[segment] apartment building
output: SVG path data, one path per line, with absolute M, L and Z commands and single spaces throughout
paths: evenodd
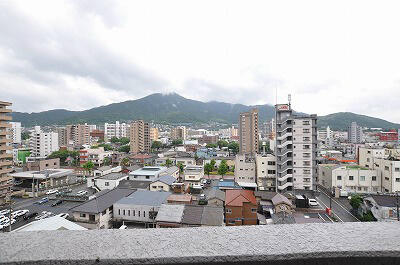
M 66 129 L 67 131 L 67 145 L 78 147 L 84 145 L 90 145 L 90 126 L 86 124 L 79 124 L 75 125 L 67 125 Z
M 140 153 L 150 153 L 151 144 L 150 141 L 150 128 L 149 123 L 142 120 L 138 120 L 133 122 L 130 126 L 130 149 L 131 153 L 135 154 Z
M 4 203 L 6 197 L 11 191 L 12 181 L 12 177 L 8 175 L 12 170 L 11 165 L 12 167 L 12 157 L 13 157 L 12 153 L 8 153 L 13 149 L 10 145 L 11 141 L 11 131 L 10 133 L 11 124 L 9 123 L 12 119 L 11 114 L 12 110 L 6 107 L 12 106 L 12 103 L 0 101 L 0 205 Z
M 278 191 L 283 192 L 295 189 L 304 189 L 308 190 L 315 189 L 317 174 L 316 158 L 317 154 L 317 115 L 293 115 L 290 104 L 278 104 L 276 107 L 276 139 L 274 147 L 277 159 L 277 167 Z
M 67 132 L 67 128 L 65 127 L 59 127 L 61 128 L 57 128 L 58 138 L 59 147 L 60 146 L 67 146 L 68 144 Z
M 256 164 L 255 155 L 250 153 L 251 154 L 238 154 L 235 159 L 235 182 L 240 186 L 246 188 L 253 188 L 253 189 L 257 187 L 256 180 Z
M 248 153 L 253 154 L 258 153 L 259 149 L 258 121 L 258 109 L 253 109 L 248 112 L 240 113 L 239 118 L 239 152 L 242 154 L 246 154 Z
M 370 169 L 356 165 L 346 165 L 324 164 L 320 164 L 319 167 L 319 173 L 318 180 L 319 184 L 332 191 L 335 191 L 335 187 L 352 193 L 375 193 L 381 190 L 381 178 L 379 178 L 377 170 Z
M 270 154 L 257 154 L 256 157 L 256 181 L 258 190 L 271 191 L 275 191 L 276 189 L 276 158 L 274 155 Z
M 129 125 L 125 123 L 121 123 L 118 121 L 114 122 L 116 123 L 105 123 L 104 126 L 104 135 L 107 141 L 114 137 L 118 138 L 127 137 L 129 138 Z
M 182 140 L 186 140 L 187 135 L 187 131 L 185 126 L 177 126 L 179 127 L 172 128 L 171 133 L 171 138 L 172 140 L 176 140 L 180 139 Z
M 11 126 L 12 138 L 11 136 L 12 142 L 12 143 L 17 144 L 21 144 L 21 123 L 19 122 L 10 122 Z
M 361 143 L 363 140 L 363 134 L 362 127 L 357 125 L 357 123 L 356 122 L 352 122 L 348 128 L 348 142 L 351 143 L 358 144 L 356 143 Z
M 159 132 L 158 128 L 156 128 L 152 127 L 151 129 L 150 127 L 150 139 L 152 142 L 157 141 L 158 141 L 159 137 Z
M 94 162 L 92 163 L 96 166 L 101 166 L 104 164 L 105 158 L 109 158 L 111 162 L 111 158 L 112 152 L 110 151 L 106 151 L 105 152 L 104 147 L 99 147 L 97 148 L 92 148 L 82 149 L 79 151 L 80 155 L 80 165 L 84 164 L 89 161 Z
M 35 125 L 34 130 L 31 131 L 30 144 L 31 156 L 34 157 L 46 157 L 51 154 L 51 153 L 59 150 L 58 137 L 58 133 L 54 132 L 43 132 L 40 127 L 41 126 L 36 126 Z

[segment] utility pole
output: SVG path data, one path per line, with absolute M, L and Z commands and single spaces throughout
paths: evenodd
M 399 205 L 399 192 L 396 192 L 396 199 L 397 213 L 397 221 L 400 221 Z

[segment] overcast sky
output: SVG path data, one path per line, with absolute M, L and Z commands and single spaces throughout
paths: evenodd
M 400 123 L 400 24 L 400 1 L 297 1 L 220 1 L 188 1 L 86 1 L 82 0 L 72 1 L 17 1 L 0 1 L 0 99 L 13 102 L 15 111 L 39 111 L 57 108 L 80 110 L 116 102 L 139 98 L 155 92 L 176 92 L 188 98 L 206 101 L 215 100 L 233 103 L 252 104 L 275 104 L 275 89 L 278 88 L 278 101 L 286 102 L 287 94 L 291 92 L 294 108 L 299 111 L 321 115 L 343 111 L 348 111 L 382 118 Z

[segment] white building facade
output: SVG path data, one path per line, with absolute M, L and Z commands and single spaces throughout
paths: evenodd
M 45 157 L 51 154 L 51 153 L 59 150 L 58 137 L 58 133 L 52 132 L 42 132 L 40 126 L 35 126 L 34 130 L 31 132 L 30 145 L 31 152 L 31 156 L 36 157 Z
M 11 126 L 12 136 L 12 142 L 15 144 L 21 144 L 21 123 L 19 122 L 10 122 Z
M 118 138 L 127 137 L 129 138 L 129 125 L 125 123 L 121 123 L 118 121 L 116 121 L 115 124 L 107 123 L 104 124 L 104 134 L 106 139 L 109 140 L 114 137 Z

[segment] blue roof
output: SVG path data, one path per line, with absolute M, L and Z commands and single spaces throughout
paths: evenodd
M 176 180 L 176 178 L 172 176 L 166 175 L 164 176 L 162 176 L 152 182 L 153 183 L 157 181 L 159 181 L 168 185 L 172 185 Z
M 168 192 L 153 191 L 143 190 L 138 190 L 130 195 L 130 196 L 123 198 L 115 203 L 116 204 L 122 204 L 137 205 L 158 206 L 159 206 L 165 202 L 170 194 L 172 193 Z

